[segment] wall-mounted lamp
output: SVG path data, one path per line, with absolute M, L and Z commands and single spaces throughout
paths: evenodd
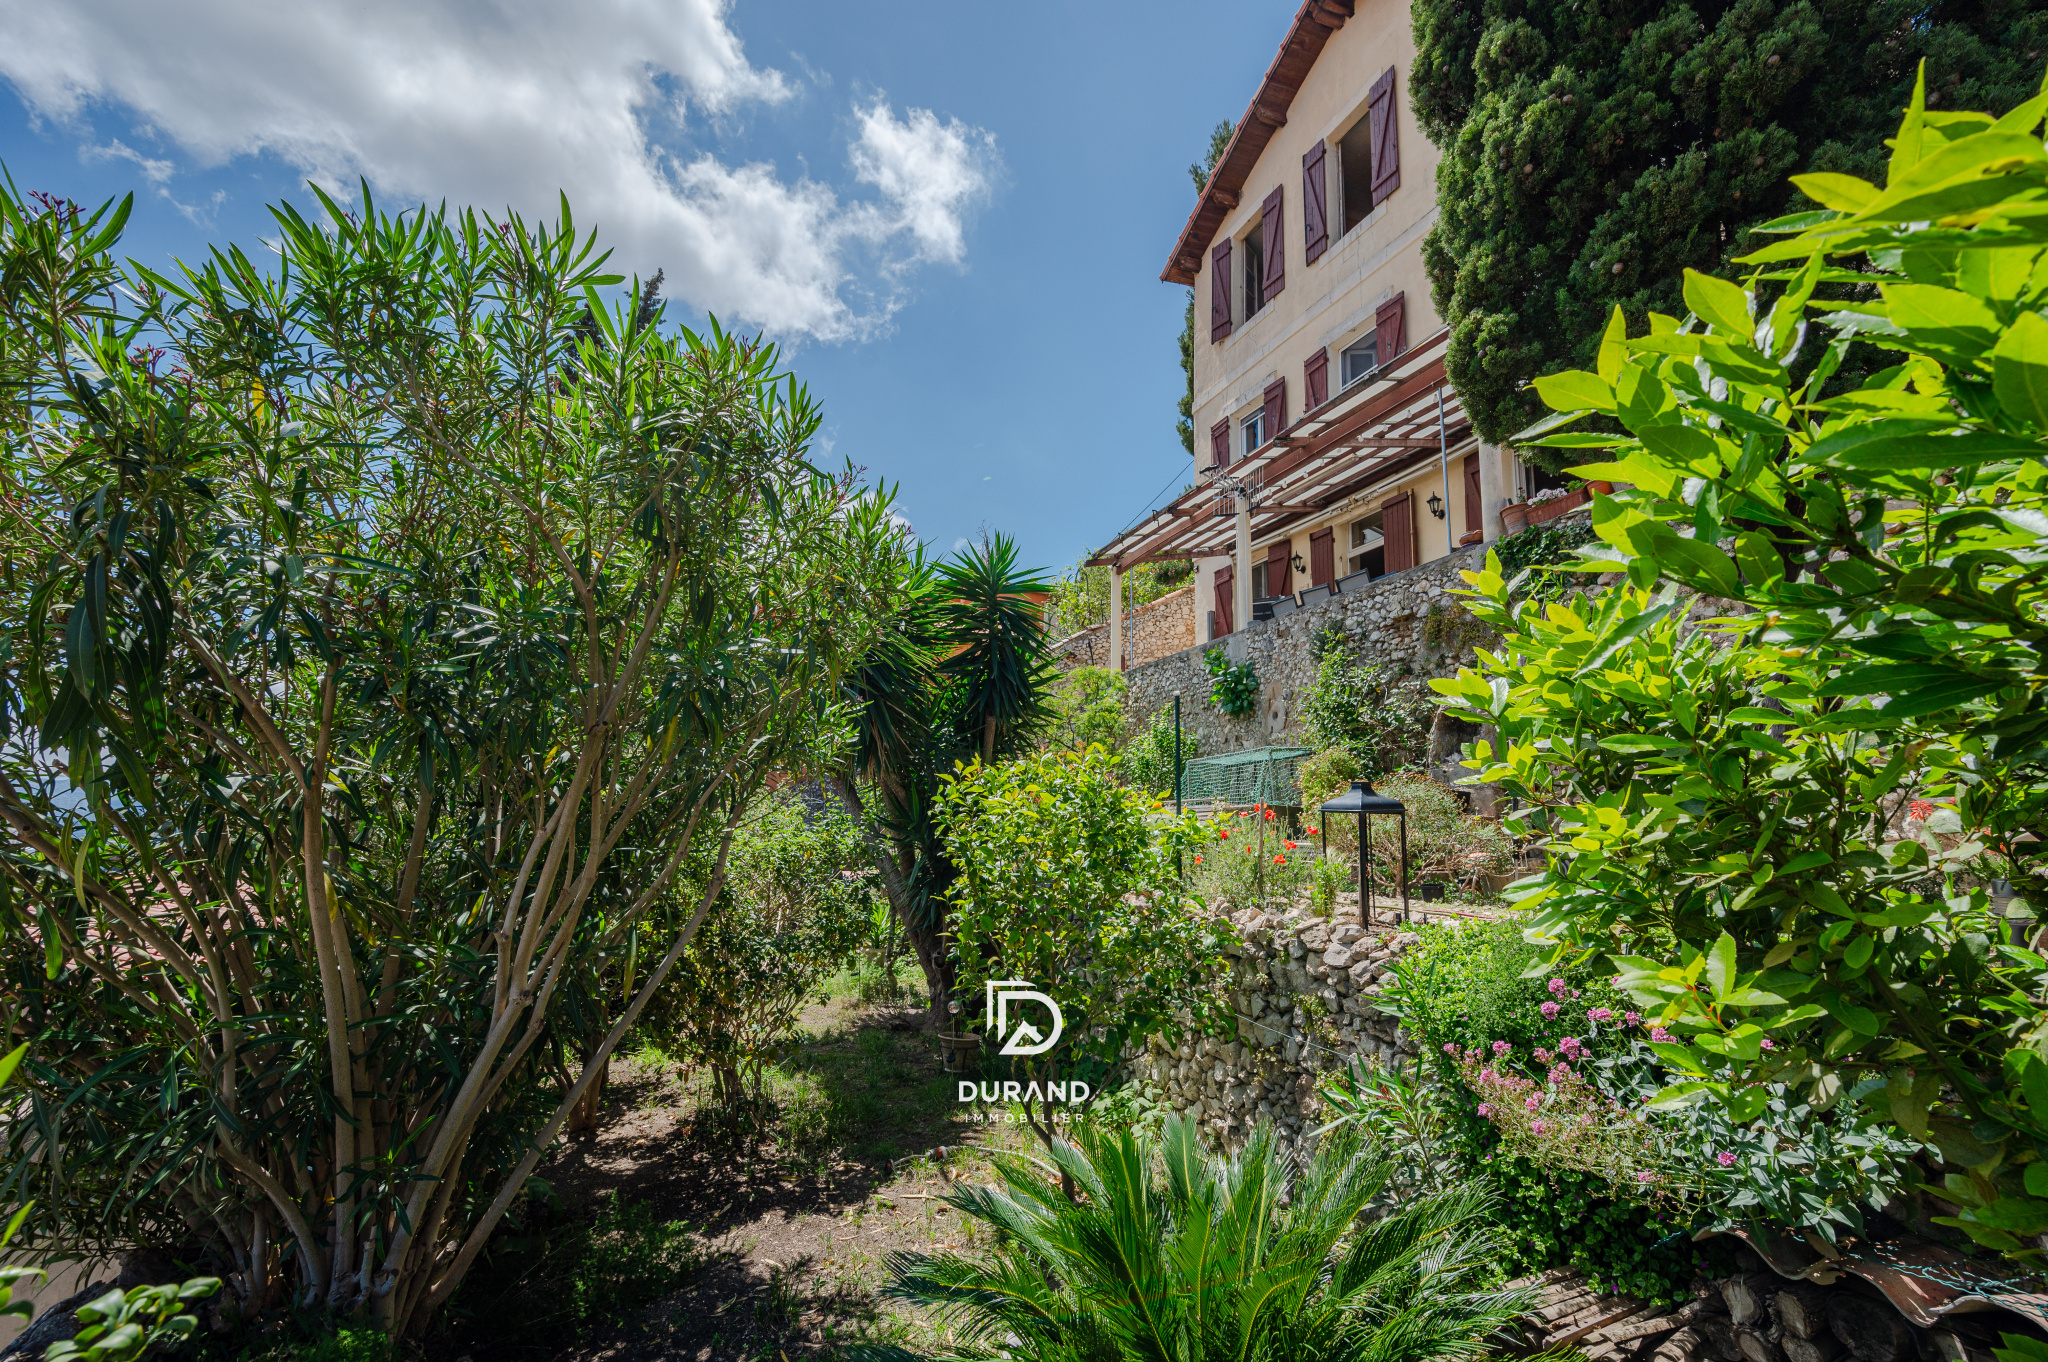
M 1426 503 L 1433 517 L 1439 520 L 1445 519 L 1446 514 L 1445 503 L 1440 494 L 1432 493 Z
M 1306 565 L 1298 552 L 1292 555 L 1291 560 L 1291 565 L 1295 573 L 1300 573 L 1306 571 Z

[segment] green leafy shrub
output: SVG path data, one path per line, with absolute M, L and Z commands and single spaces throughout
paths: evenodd
M 1452 1120 L 1452 1136 L 1464 1168 L 1487 1179 L 1501 1195 L 1497 1213 L 1508 1247 L 1501 1267 L 1511 1274 L 1571 1265 L 1609 1288 L 1653 1299 L 1681 1297 L 1698 1262 L 1681 1214 L 1619 1196 L 1608 1178 L 1576 1168 L 1549 1166 L 1502 1151 L 1498 1131 L 1479 1111 L 1459 1063 L 1444 1047 L 1491 1052 L 1494 1041 L 1504 1041 L 1520 1053 L 1556 1049 L 1564 1034 L 1584 1035 L 1584 1024 L 1543 1015 L 1551 976 L 1565 979 L 1579 1010 L 1627 1005 L 1598 972 L 1584 966 L 1537 978 L 1522 977 L 1544 951 L 1524 940 L 1516 918 L 1458 923 L 1430 923 L 1417 928 L 1422 940 L 1397 960 L 1388 996 L 1421 1042 L 1430 1088 Z
M 1211 701 L 1228 717 L 1245 718 L 1254 711 L 1259 684 L 1255 670 L 1249 660 L 1235 665 L 1230 664 L 1225 650 L 1217 647 L 1204 655 L 1204 664 L 1212 680 Z
M 1361 664 L 1353 660 L 1346 646 L 1323 647 L 1315 680 L 1301 704 L 1302 731 L 1311 747 L 1340 749 L 1349 754 L 1366 779 L 1422 762 L 1426 758 L 1429 732 L 1437 705 L 1421 682 L 1395 677 L 1385 664 Z
M 938 1311 L 964 1346 L 946 1355 L 978 1359 L 1000 1354 L 1025 1362 L 1128 1362 L 1189 1355 L 1191 1339 L 1229 1340 L 1194 1354 L 1322 1359 L 1326 1362 L 1473 1356 L 1484 1339 L 1533 1302 L 1532 1290 L 1488 1290 L 1487 1275 L 1503 1246 L 1485 1223 L 1488 1193 L 1471 1187 L 1421 1196 L 1368 1226 L 1357 1223 L 1391 1176 L 1392 1167 L 1354 1131 L 1333 1132 L 1297 1174 L 1262 1126 L 1235 1158 L 1203 1153 L 1193 1123 L 1172 1114 L 1159 1141 L 1092 1126 L 1050 1152 L 1057 1170 L 1088 1194 L 1077 1200 L 1030 1164 L 1008 1159 L 998 1165 L 1003 1187 L 958 1192 L 947 1200 L 997 1233 L 980 1254 L 891 1254 L 889 1294 Z
M 1411 891 L 1424 882 L 1441 882 L 1452 896 L 1475 897 L 1487 893 L 1489 876 L 1507 874 L 1514 866 L 1514 841 L 1498 822 L 1467 813 L 1450 787 L 1412 771 L 1375 780 L 1374 790 L 1402 802 L 1407 808 L 1408 879 Z M 1377 893 L 1398 892 L 1402 832 L 1397 818 L 1373 817 L 1371 877 Z M 1350 779 L 1340 779 L 1345 771 L 1356 770 L 1348 753 L 1302 764 L 1304 806 L 1311 810 L 1349 786 Z M 1331 852 L 1356 865 L 1359 820 L 1354 816 L 1334 815 L 1324 824 L 1320 814 L 1313 814 L 1320 834 L 1326 834 Z
M 1171 797 L 1175 778 L 1175 723 L 1171 707 L 1166 707 L 1154 713 L 1147 725 L 1130 743 L 1123 753 L 1123 771 L 1126 779 L 1138 788 Z M 1179 765 L 1183 772 L 1187 763 L 1199 755 L 1199 744 L 1193 733 L 1183 725 L 1180 737 Z
M 723 890 L 677 970 L 664 982 L 643 1017 L 642 1033 L 675 1058 L 703 1066 L 712 1075 L 715 1101 L 733 1111 L 758 1109 L 764 1104 L 766 1067 L 784 1055 L 796 1037 L 796 1017 L 822 980 L 849 962 L 857 947 L 873 938 L 878 920 L 893 928 L 878 890 L 870 850 L 849 816 L 835 803 L 815 812 L 794 798 L 764 797 L 732 842 Z
M 1118 782 L 1113 758 L 1096 747 L 1081 753 L 1049 752 L 994 765 L 973 764 L 945 784 L 937 815 L 949 855 L 961 871 L 954 888 L 955 946 L 962 1002 L 979 1012 L 990 978 L 1024 979 L 1055 998 L 1064 1015 L 1064 1034 L 1056 1048 L 1023 1060 L 1027 1078 L 1042 1082 L 1084 1080 L 1097 1092 L 1121 1064 L 1125 1047 L 1179 1031 L 1183 1014 L 1202 1026 L 1222 1024 L 1212 987 L 1221 956 L 1221 930 L 1188 896 L 1175 862 L 1202 849 L 1201 826 L 1194 816 L 1164 817 L 1153 795 Z M 1057 1104 L 1048 1094 L 1042 1104 L 1025 1104 L 1034 1130 L 1050 1147 Z
M 1064 673 L 1052 687 L 1048 702 L 1052 714 L 1043 739 L 1048 747 L 1077 750 L 1096 744 L 1114 753 L 1122 750 L 1129 735 L 1129 722 L 1124 706 L 1128 687 L 1123 675 L 1107 668 L 1080 665 Z
M 1527 580 L 1516 584 L 1521 593 L 1536 599 L 1560 598 L 1572 588 L 1576 579 L 1557 568 L 1582 566 L 1584 559 L 1575 550 L 1599 539 L 1590 521 L 1573 516 L 1529 528 L 1497 540 L 1492 552 L 1498 555 L 1500 573 L 1512 583 L 1522 571 L 1535 569 Z
M 2048 276 L 2038 204 L 2048 181 L 2042 95 L 2006 115 L 1930 111 L 1917 87 L 1880 186 L 1833 173 L 1794 179 L 1818 209 L 1775 223 L 1742 283 L 1686 273 L 1687 320 L 1653 313 L 1639 335 L 1617 311 L 1598 344 L 1595 369 L 1538 379 L 1550 447 L 1606 452 L 1575 472 L 1627 485 L 1596 501 L 1586 567 L 1628 579 L 1584 604 L 1514 602 L 1498 569 L 1472 574 L 1474 609 L 1503 632 L 1499 658 L 1440 685 L 1466 719 L 1498 725 L 1500 746 L 1477 763 L 1525 806 L 1520 825 L 1564 850 L 1522 901 L 1559 958 L 1596 953 L 1673 1039 L 1656 1050 L 1673 1080 L 1653 1101 L 1757 1135 L 1755 1182 L 1733 1193 L 1788 1200 L 1804 1223 L 1830 1236 L 1914 1179 L 1882 1158 L 1862 1183 L 1830 1176 L 1831 1155 L 1798 1139 L 1806 1116 L 1866 1097 L 1888 1140 L 1931 1145 L 1950 1166 L 1940 1193 L 1961 1209 L 1945 1220 L 1987 1246 L 2032 1257 L 2048 1217 L 2048 1062 L 2041 1058 L 2048 959 L 2011 941 L 2038 926 L 2048 889 L 2041 861 L 1998 854 L 2048 817 L 2048 695 L 2039 666 L 2048 584 L 2032 564 L 2048 499 Z M 1739 601 L 1745 612 L 1696 632 L 1682 623 L 1699 595 Z M 2000 870 L 2014 880 L 2020 925 L 1993 911 L 1984 880 Z M 1891 366 L 1832 389 L 1835 376 L 1872 357 Z M 1568 430 L 1595 413 L 1625 433 Z M 1899 820 L 1916 799 L 1926 812 L 1917 831 Z

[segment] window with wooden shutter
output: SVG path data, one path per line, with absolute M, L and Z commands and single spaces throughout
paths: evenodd
M 1283 190 L 1277 187 L 1265 199 L 1261 212 L 1261 234 L 1264 245 L 1264 265 L 1261 283 L 1262 305 L 1285 288 L 1285 260 L 1283 218 Z
M 1283 378 L 1274 381 L 1263 390 L 1264 422 L 1262 434 L 1265 441 L 1269 441 L 1279 434 L 1286 424 L 1285 382 Z
M 1467 535 L 1483 530 L 1483 512 L 1479 456 L 1475 453 L 1465 457 L 1464 466 L 1465 524 Z
M 1227 467 L 1230 461 L 1230 422 L 1227 418 L 1212 425 L 1212 464 L 1219 468 Z
M 1382 531 L 1385 548 L 1385 573 L 1394 573 L 1416 565 L 1413 495 L 1405 492 L 1382 503 Z
M 1314 410 L 1328 400 L 1328 354 L 1326 349 L 1320 348 L 1305 362 L 1305 413 Z
M 1234 565 L 1227 564 L 1216 572 L 1214 580 L 1214 611 L 1216 619 L 1216 635 L 1219 637 L 1233 632 L 1232 603 L 1234 584 Z
M 1368 90 L 1368 106 L 1372 137 L 1371 200 L 1375 206 L 1399 188 L 1398 109 L 1395 100 L 1395 69 L 1391 67 Z
M 1384 365 L 1399 357 L 1406 350 L 1405 323 L 1405 295 L 1398 293 L 1375 311 L 1377 362 Z
M 1270 545 L 1268 551 L 1266 579 L 1268 596 L 1275 597 L 1291 595 L 1293 591 L 1291 562 L 1292 550 L 1291 540 L 1280 540 Z
M 1211 266 L 1211 343 L 1219 342 L 1231 334 L 1232 326 L 1231 299 L 1232 286 L 1231 271 L 1232 243 L 1228 238 L 1213 248 Z
M 1329 584 L 1335 580 L 1334 559 L 1334 537 L 1332 528 L 1326 528 L 1310 534 L 1310 586 L 1323 586 Z
M 1303 157 L 1303 209 L 1305 240 L 1305 260 L 1307 264 L 1314 264 L 1328 247 L 1328 229 L 1326 163 L 1327 144 L 1319 140 Z

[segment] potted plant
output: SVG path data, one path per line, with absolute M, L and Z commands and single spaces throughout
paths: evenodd
M 1530 507 L 1527 502 L 1518 502 L 1503 507 L 1500 512 L 1503 536 L 1512 535 L 1521 531 L 1527 527 Z
M 1538 525 L 1557 518 L 1587 503 L 1589 497 L 1585 491 L 1567 491 L 1561 488 L 1551 488 L 1538 492 L 1530 498 L 1527 510 L 1527 524 Z

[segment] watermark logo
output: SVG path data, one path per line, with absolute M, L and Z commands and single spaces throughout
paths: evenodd
M 1045 1053 L 1057 1044 L 1063 1032 L 1064 1020 L 1058 1004 L 1047 994 L 1032 988 L 1030 980 L 989 980 L 986 986 L 986 1015 L 993 1036 L 1003 1041 L 999 1053 L 1005 1055 L 1030 1056 Z M 1012 1027 L 1012 1003 L 1028 1002 L 1040 1003 L 1050 1014 L 1050 1033 L 1042 1031 L 1019 1008 Z

